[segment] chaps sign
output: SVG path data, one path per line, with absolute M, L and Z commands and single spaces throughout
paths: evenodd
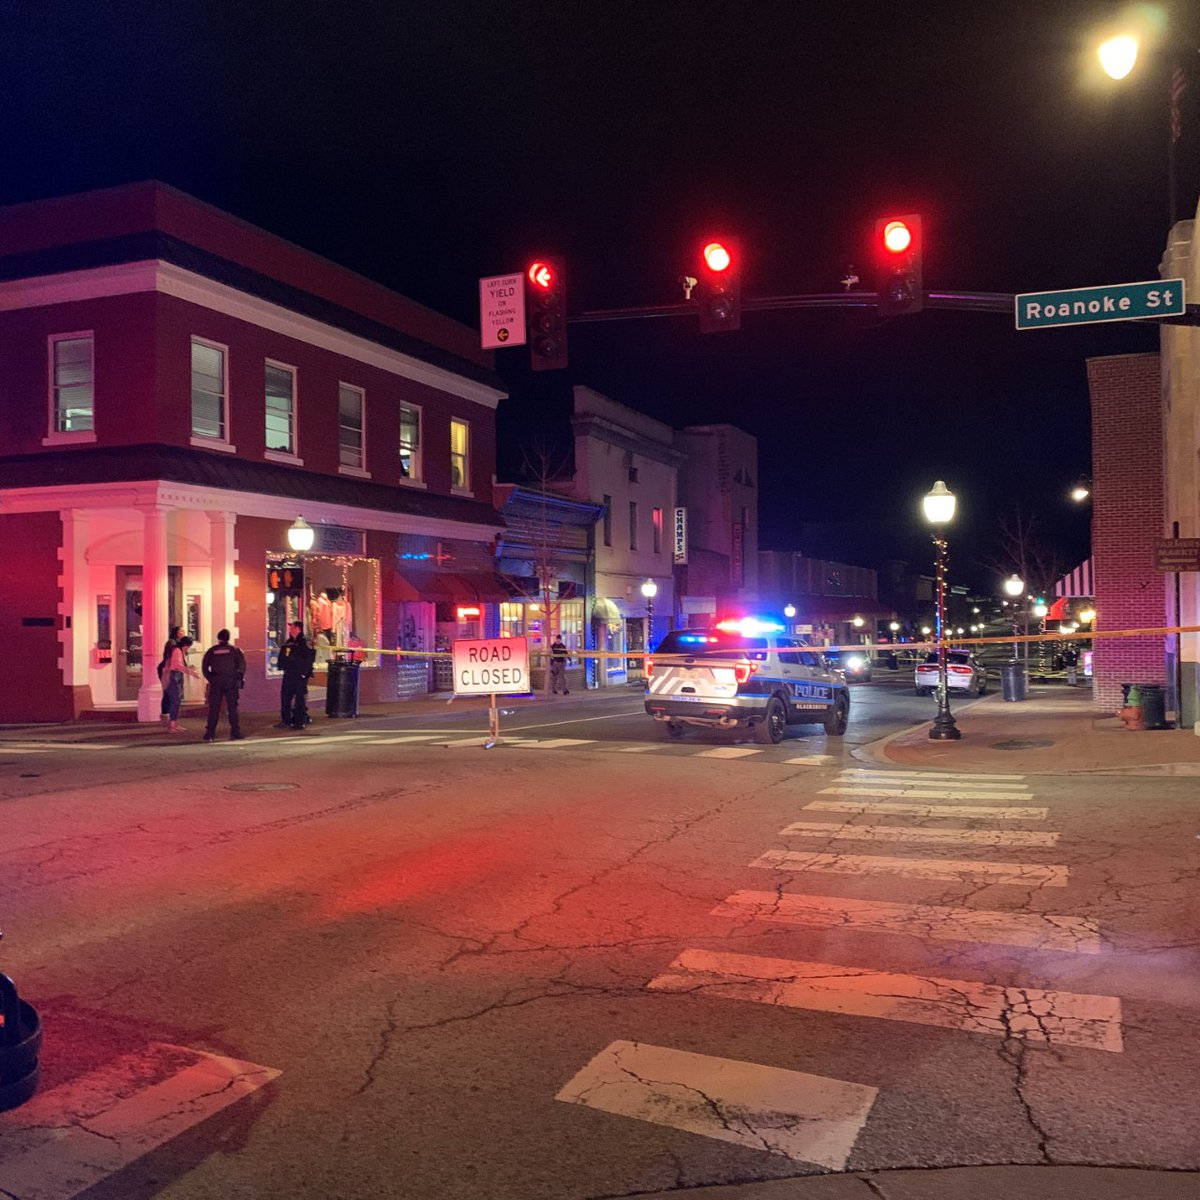
M 528 692 L 530 688 L 529 659 L 529 646 L 527 638 L 503 638 L 483 640 L 457 640 L 452 644 L 454 695 L 487 695 Z

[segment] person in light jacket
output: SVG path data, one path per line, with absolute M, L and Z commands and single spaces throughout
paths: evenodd
M 164 697 L 167 709 L 168 732 L 179 732 L 178 718 L 182 699 L 185 675 L 200 679 L 200 674 L 187 663 L 187 651 L 193 643 L 191 638 L 181 635 L 164 655 L 164 665 L 161 676 L 164 690 Z

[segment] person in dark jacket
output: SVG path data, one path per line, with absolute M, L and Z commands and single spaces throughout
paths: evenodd
M 561 636 L 557 636 L 550 648 L 550 665 L 552 692 L 556 694 L 560 691 L 564 694 L 570 694 L 567 687 L 566 670 L 569 658 L 567 646 L 563 642 Z
M 309 644 L 304 635 L 302 623 L 296 622 L 288 624 L 289 636 L 280 650 L 277 663 L 283 674 L 281 685 L 281 719 L 276 727 L 302 729 L 310 722 L 306 702 L 308 682 L 313 673 L 315 658 L 315 648 Z
M 218 642 L 206 651 L 201 664 L 201 671 L 208 684 L 209 702 L 204 742 L 214 741 L 222 701 L 226 705 L 231 732 L 231 740 L 242 739 L 238 711 L 239 692 L 244 682 L 246 665 L 243 651 L 230 644 L 230 630 L 222 629 L 217 634 Z

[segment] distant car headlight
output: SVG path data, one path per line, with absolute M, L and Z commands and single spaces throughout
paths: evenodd
M 846 659 L 845 665 L 847 670 L 857 671 L 863 668 L 865 664 L 863 658 L 858 656 L 851 656 Z

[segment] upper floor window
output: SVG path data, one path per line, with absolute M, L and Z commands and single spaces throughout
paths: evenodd
M 603 514 L 603 544 L 608 547 L 612 547 L 612 496 L 605 494 L 603 498 L 604 513 Z
M 663 531 L 663 509 L 655 506 L 652 510 L 653 553 L 658 554 L 662 553 Z
M 295 455 L 295 404 L 296 374 L 295 369 L 268 361 L 265 365 L 265 429 L 267 450 L 291 455 Z
M 399 445 L 399 454 L 401 474 L 404 478 L 416 481 L 421 479 L 421 408 L 401 403 L 400 408 Z
M 364 425 L 364 394 L 362 390 L 351 385 L 339 384 L 339 461 L 342 466 L 359 469 L 365 468 Z
M 453 488 L 464 489 L 469 488 L 469 426 L 466 421 L 452 419 L 450 425 L 451 484 Z
M 636 501 L 629 501 L 629 543 L 631 551 L 638 549 L 638 505 Z
M 193 338 L 191 344 L 192 436 L 223 442 L 228 440 L 227 409 L 227 350 L 223 347 Z
M 84 433 L 94 431 L 94 340 L 92 334 L 68 334 L 50 338 L 52 370 L 52 419 L 54 433 Z

